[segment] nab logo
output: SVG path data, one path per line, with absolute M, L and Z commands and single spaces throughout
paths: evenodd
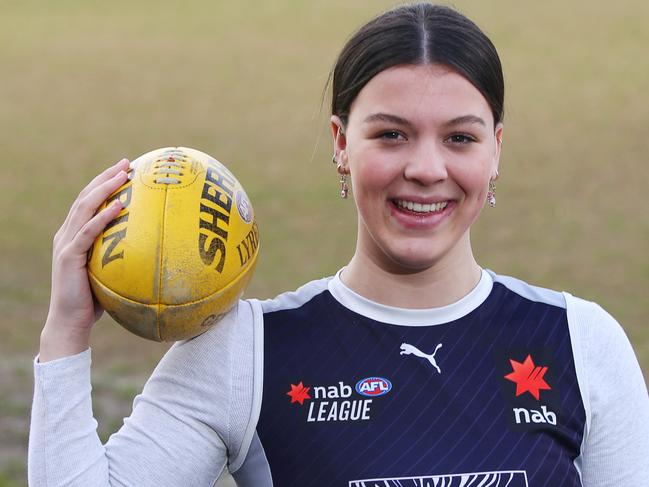
M 534 424 L 547 423 L 556 426 L 557 424 L 557 417 L 555 413 L 551 411 L 544 405 L 541 405 L 540 410 L 521 408 L 513 408 L 514 417 L 516 424 L 527 423 L 525 424 L 536 423 Z
M 515 398 L 527 393 L 532 396 L 536 401 L 540 401 L 541 391 L 552 390 L 552 388 L 545 380 L 544 376 L 548 370 L 548 366 L 536 366 L 532 357 L 529 353 L 522 363 L 512 359 L 508 359 L 512 368 L 512 372 L 504 376 L 504 378 L 516 384 Z M 546 405 L 541 405 L 537 408 L 514 407 L 512 410 L 514 422 L 518 425 L 525 424 L 548 424 L 553 426 L 557 426 L 557 414 L 549 409 Z
M 299 384 L 291 384 L 291 391 L 286 393 L 291 399 L 291 404 L 296 402 L 303 406 L 305 400 L 312 398 L 309 394 L 310 387 L 305 387 L 301 381 Z
M 548 367 L 535 366 L 532 356 L 528 354 L 525 360 L 521 363 L 510 358 L 510 362 L 513 372 L 503 377 L 506 379 L 516 383 L 516 398 L 526 392 L 532 395 L 536 400 L 540 400 L 540 390 L 551 390 L 551 386 L 544 380 L 544 376 L 548 369 Z
M 373 397 L 381 396 L 387 394 L 392 389 L 392 385 L 390 381 L 384 378 L 378 377 L 371 377 L 360 380 L 355 387 L 356 392 L 364 396 Z

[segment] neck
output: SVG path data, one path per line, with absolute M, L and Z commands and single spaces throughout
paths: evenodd
M 341 280 L 353 291 L 370 300 L 389 306 L 414 309 L 434 308 L 449 305 L 461 299 L 474 289 L 481 277 L 481 270 L 474 258 L 468 238 L 466 238 L 466 245 L 459 244 L 452 253 L 429 267 L 419 270 L 406 270 L 396 265 L 386 265 L 357 250 L 347 267 L 342 271 Z

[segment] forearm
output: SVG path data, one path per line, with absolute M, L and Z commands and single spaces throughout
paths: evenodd
M 90 375 L 90 350 L 65 358 L 35 365 L 36 382 L 29 449 L 30 486 L 78 485 L 83 486 L 129 485 L 141 487 L 152 486 L 159 487 L 183 485 L 213 486 L 227 462 L 228 451 L 239 453 L 250 416 L 252 373 L 252 325 L 250 320 L 238 323 L 236 310 L 222 320 L 217 327 L 192 340 L 176 343 L 160 362 L 141 393 L 135 399 L 132 413 L 120 430 L 111 436 L 106 445 L 102 445 L 96 433 L 97 424 L 92 415 Z M 236 404 L 232 403 L 232 389 L 240 390 Z
M 101 486 L 109 485 L 107 461 L 104 448 L 96 432 L 97 423 L 92 414 L 90 371 L 90 349 L 73 356 L 45 363 L 35 363 L 35 387 L 30 430 L 28 472 L 30 486 L 83 485 Z
M 120 430 L 111 436 L 104 447 L 96 433 L 97 423 L 92 414 L 90 371 L 90 349 L 77 355 L 44 363 L 35 363 L 35 388 L 30 435 L 28 469 L 30 486 L 70 486 L 97 487 L 113 485 L 146 486 L 164 487 L 181 485 L 212 486 L 224 467 L 228 453 L 216 431 L 206 424 L 207 417 L 192 416 L 196 411 L 196 403 L 187 390 L 182 390 L 190 384 L 164 368 L 150 379 L 144 392 L 136 398 L 133 411 Z
M 68 328 L 61 326 L 56 322 L 57 318 L 48 316 L 48 319 L 41 333 L 40 339 L 39 356 L 39 363 L 45 363 L 50 361 L 72 356 L 81 353 L 89 348 L 90 333 L 90 329 L 74 328 Z

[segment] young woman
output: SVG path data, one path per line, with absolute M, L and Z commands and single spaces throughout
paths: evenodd
M 649 485 L 649 401 L 639 365 L 620 326 L 598 306 L 563 293 L 546 290 L 482 269 L 474 259 L 468 232 L 487 201 L 493 205 L 503 131 L 503 79 L 499 59 L 491 42 L 473 23 L 452 9 L 423 3 L 393 9 L 363 26 L 345 46 L 334 68 L 331 123 L 335 161 L 346 197 L 349 176 L 359 216 L 355 256 L 335 277 L 319 280 L 269 301 L 244 300 L 217 326 L 197 338 L 175 344 L 157 367 L 121 429 L 103 446 L 97 437 L 91 409 L 89 331 L 101 311 L 93 303 L 85 271 L 86 253 L 98 232 L 121 210 L 118 205 L 92 216 L 100 203 L 124 181 L 128 162 L 123 160 L 97 177 L 81 193 L 55 239 L 52 300 L 35 367 L 36 385 L 31 429 L 29 473 L 31 485 L 212 486 L 227 465 L 240 486 L 403 486 L 414 485 L 567 486 Z

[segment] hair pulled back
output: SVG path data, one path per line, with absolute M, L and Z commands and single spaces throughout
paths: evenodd
M 492 111 L 495 125 L 503 120 L 504 110 L 504 84 L 501 63 L 494 45 L 475 23 L 451 8 L 427 3 L 416 3 L 395 8 L 380 15 L 361 27 L 344 46 L 334 67 L 332 85 L 332 114 L 337 115 L 346 125 L 351 106 L 361 89 L 375 76 L 386 69 L 400 65 L 442 64 L 454 70 L 471 82 L 481 93 L 487 101 Z

